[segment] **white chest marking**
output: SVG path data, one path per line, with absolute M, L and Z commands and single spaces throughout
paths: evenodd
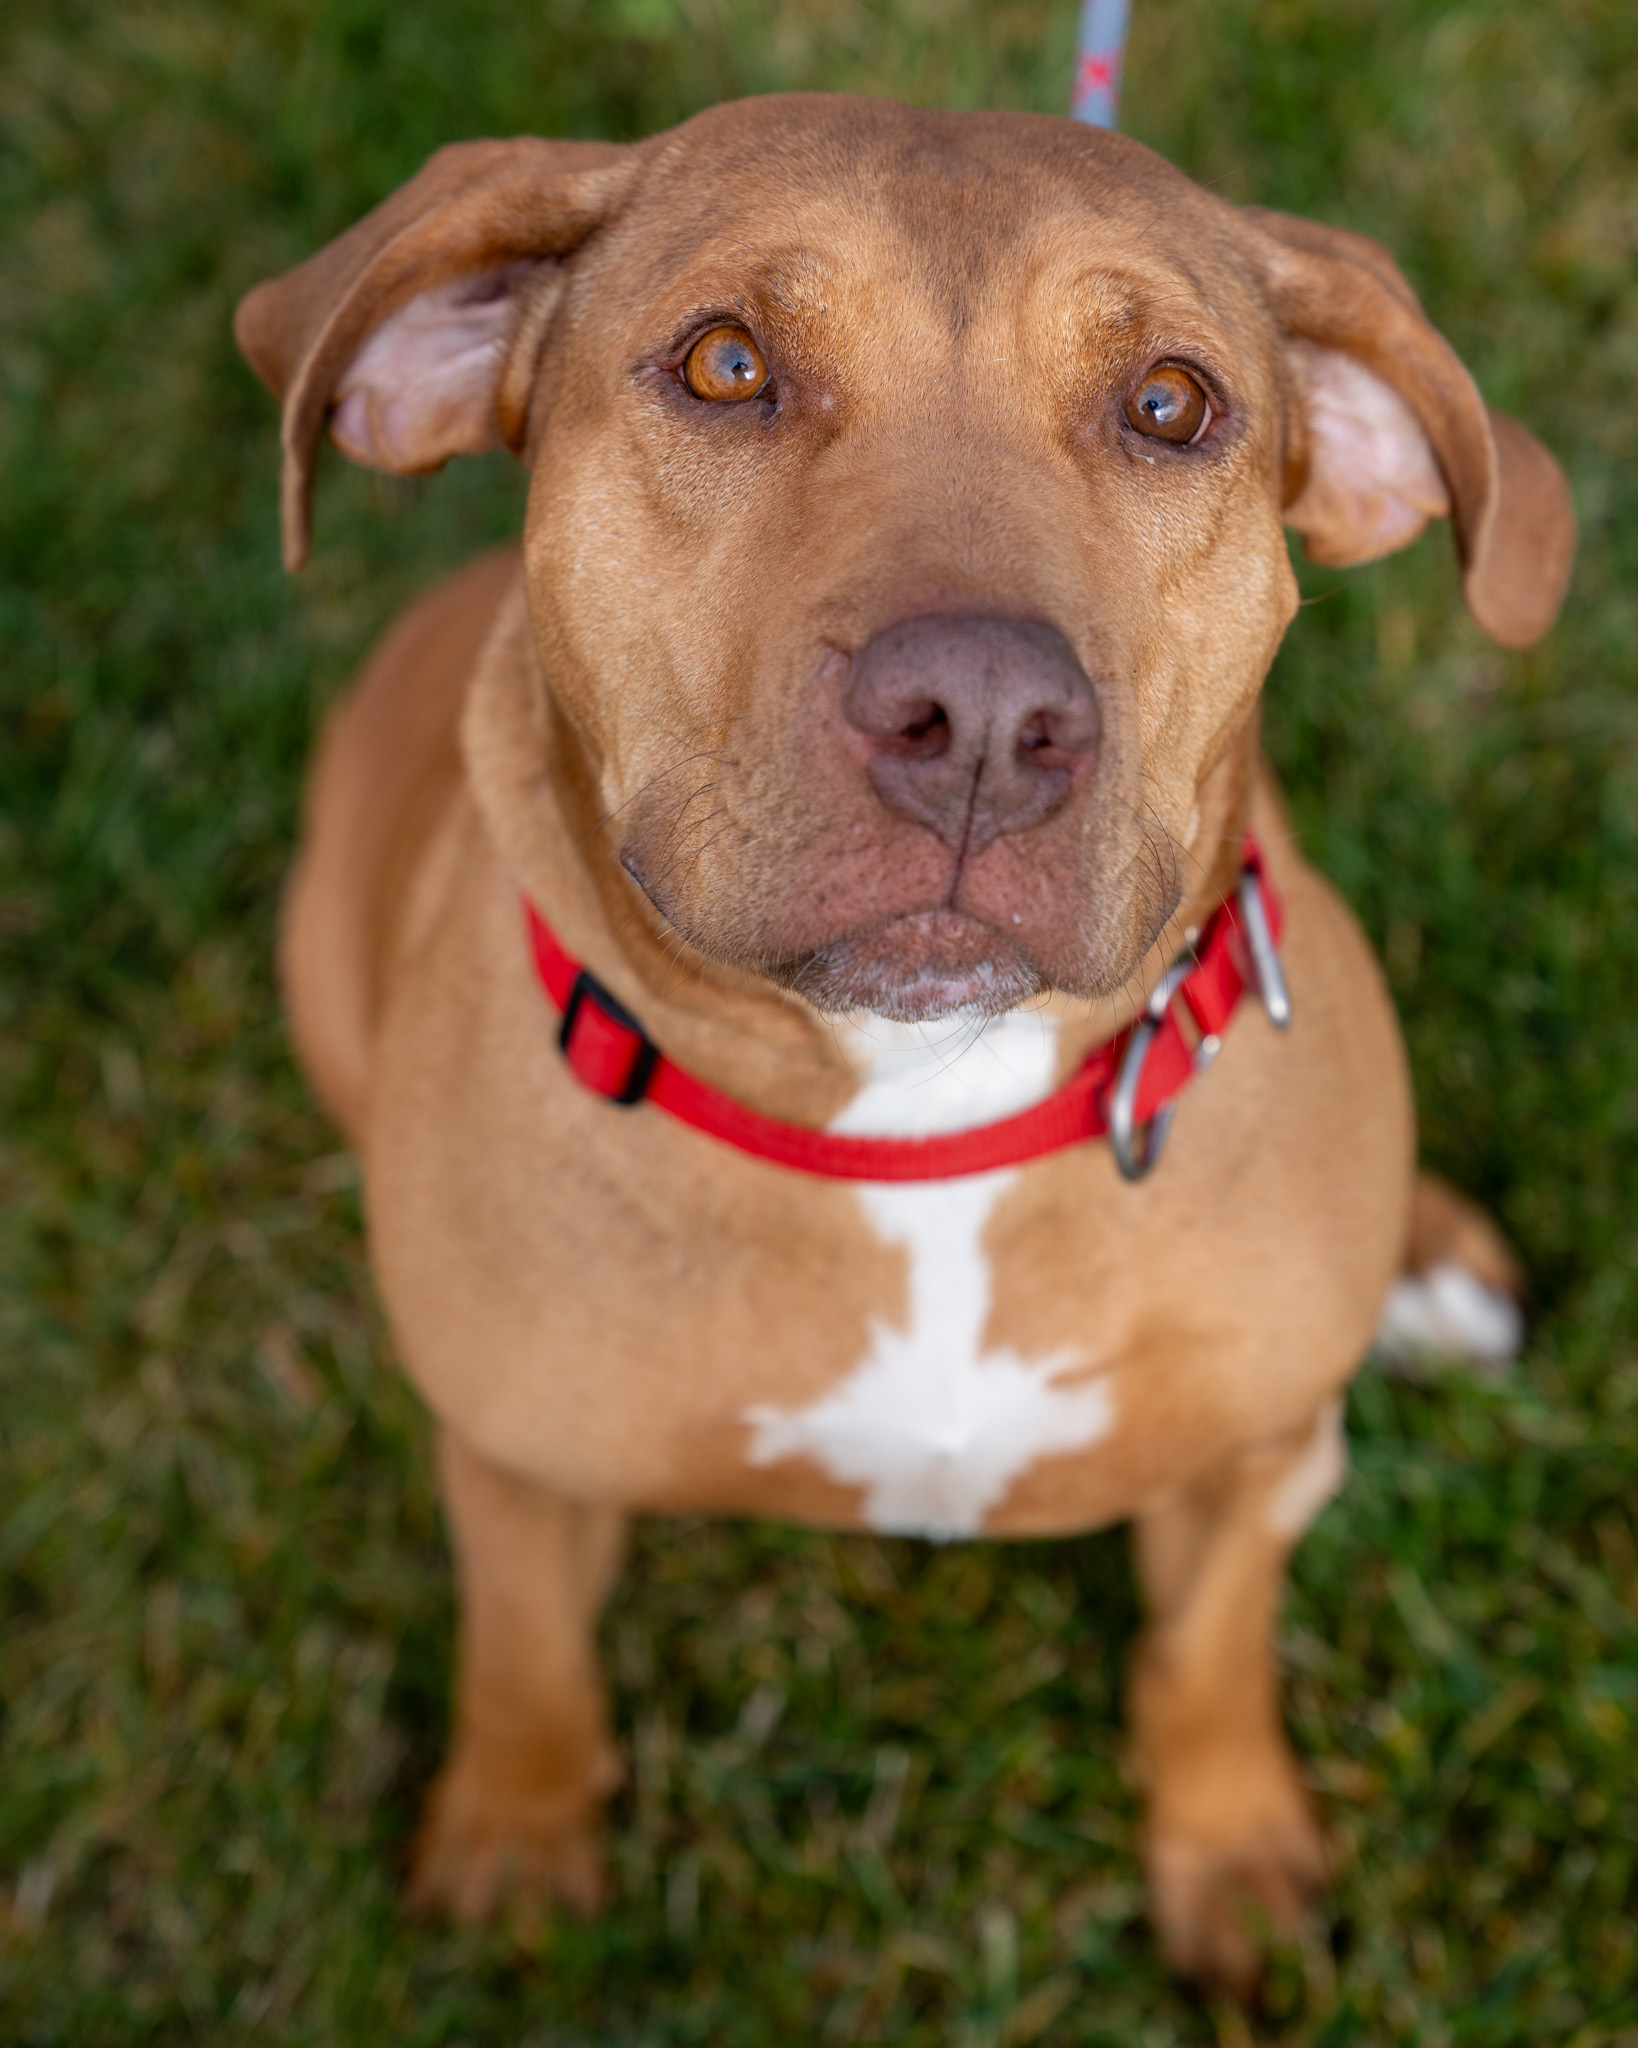
M 863 1489 L 865 1518 L 879 1531 L 947 1538 L 974 1535 L 1020 1473 L 1041 1455 L 1083 1448 L 1107 1435 L 1113 1424 L 1112 1396 L 1102 1382 L 1058 1387 L 1059 1376 L 1088 1361 L 1074 1350 L 1036 1359 L 984 1345 L 993 1289 L 982 1237 L 995 1206 L 1018 1174 L 1007 1169 L 948 1181 L 862 1185 L 857 1197 L 879 1237 L 907 1252 L 908 1310 L 903 1327 L 874 1323 L 869 1352 L 852 1373 L 815 1404 L 792 1412 L 762 1405 L 747 1411 L 752 1464 L 809 1456 L 839 1482 Z M 1001 1118 L 1043 1098 L 1053 1084 L 1055 1030 L 1044 1016 L 1026 1011 L 976 1025 L 900 1026 L 874 1019 L 842 1028 L 868 1078 L 832 1128 L 857 1134 L 927 1135 Z

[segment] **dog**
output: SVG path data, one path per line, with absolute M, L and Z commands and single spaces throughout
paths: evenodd
M 1543 634 L 1563 598 L 1575 533 L 1559 467 L 1480 393 L 1381 245 L 1349 231 L 1224 202 L 1130 139 L 1055 119 L 798 94 L 721 106 L 636 146 L 523 139 L 452 144 L 347 234 L 241 303 L 240 347 L 283 406 L 283 549 L 301 566 L 323 430 L 355 461 L 402 475 L 503 445 L 532 471 L 523 544 L 470 564 L 402 614 L 322 734 L 282 928 L 281 972 L 299 1058 L 363 1163 L 372 1265 L 405 1366 L 431 1407 L 461 1597 L 454 1733 L 414 1850 L 411 1898 L 461 1917 L 599 1899 L 598 1811 L 618 1779 L 593 1641 L 629 1514 L 721 1513 L 953 1539 L 1079 1532 L 1130 1519 L 1147 1616 L 1129 1684 L 1153 1918 L 1173 1967 L 1244 1991 L 1324 1879 L 1323 1838 L 1281 1726 L 1273 1632 L 1288 1554 L 1345 1473 L 1341 1399 L 1393 1291 L 1402 1328 L 1430 1283 L 1458 1335 L 1505 1347 L 1516 1274 L 1484 1218 L 1416 1170 L 1407 1068 L 1385 985 L 1354 919 L 1295 847 L 1258 744 L 1259 689 L 1297 602 L 1284 528 L 1321 564 L 1364 563 L 1451 519 L 1472 617 L 1507 647 Z

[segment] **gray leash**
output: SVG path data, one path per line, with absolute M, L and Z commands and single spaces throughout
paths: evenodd
M 1082 0 L 1071 102 L 1071 117 L 1094 126 L 1115 127 L 1131 0 Z

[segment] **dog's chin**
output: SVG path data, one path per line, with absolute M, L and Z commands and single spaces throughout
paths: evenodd
M 827 1013 L 870 1013 L 897 1022 L 922 1023 L 960 1015 L 992 1015 L 1007 1011 L 1040 992 L 1046 981 L 1036 964 L 1006 935 L 958 912 L 943 910 L 896 918 L 765 971 Z

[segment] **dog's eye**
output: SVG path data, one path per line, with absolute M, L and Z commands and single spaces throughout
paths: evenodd
M 1198 381 L 1176 365 L 1162 365 L 1151 372 L 1123 409 L 1128 423 L 1141 434 L 1184 445 L 1197 439 L 1212 417 L 1211 405 Z
M 758 396 L 768 381 L 769 371 L 759 350 L 746 331 L 728 324 L 708 331 L 690 350 L 681 369 L 687 388 L 699 399 L 714 402 L 738 402 Z

